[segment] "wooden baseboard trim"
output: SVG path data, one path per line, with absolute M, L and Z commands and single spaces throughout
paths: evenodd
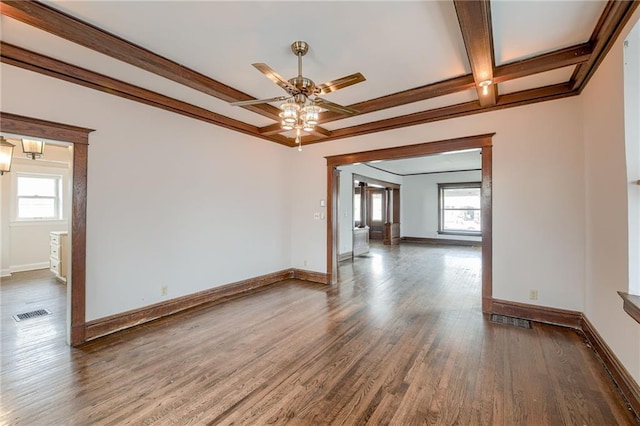
M 87 322 L 85 326 L 85 337 L 87 341 L 164 317 L 209 303 L 220 301 L 288 279 L 294 278 L 295 270 L 289 269 L 217 287 L 189 295 L 180 297 L 156 304 Z M 314 273 L 310 272 L 306 276 L 311 277 Z
M 443 245 L 470 246 L 478 246 L 478 247 L 482 245 L 482 241 L 458 240 L 454 239 L 436 238 L 410 237 L 401 237 L 399 242 L 420 243 L 424 244 Z
M 353 257 L 353 253 L 351 250 L 350 252 L 346 252 L 338 255 L 338 261 L 340 262 L 348 260 L 351 260 Z
M 616 384 L 622 395 L 635 415 L 636 419 L 640 419 L 640 388 L 633 378 L 603 339 L 591 322 L 587 318 L 583 316 L 582 321 L 582 331 L 613 380 Z
M 491 305 L 491 312 L 497 314 L 527 319 L 534 321 L 578 329 L 582 328 L 582 313 L 575 311 L 561 309 L 515 302 L 495 299 L 493 299 Z
M 528 319 L 534 321 L 578 329 L 582 332 L 624 398 L 637 419 L 640 419 L 640 388 L 634 379 L 618 359 L 590 321 L 580 312 L 547 307 L 494 299 L 492 299 L 492 313 Z
M 292 278 L 302 280 L 314 282 L 324 284 L 330 283 L 328 274 L 324 273 L 305 270 L 297 269 L 292 269 L 293 273 Z

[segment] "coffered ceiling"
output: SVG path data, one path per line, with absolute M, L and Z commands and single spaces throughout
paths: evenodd
M 319 84 L 360 71 L 367 80 L 321 96 L 327 100 L 359 110 L 359 114 L 349 117 L 331 111 L 322 113 L 317 131 L 303 137 L 303 144 L 332 141 L 338 139 L 579 94 L 639 3 L 624 1 L 386 1 L 289 2 L 285 1 L 51 1 L 1 1 L 2 29 L 1 61 L 9 64 L 170 111 L 284 145 L 293 146 L 292 134 L 280 130 L 278 102 L 240 107 L 229 106 L 229 102 L 277 97 L 287 93 L 250 65 L 264 62 L 286 79 L 297 76 L 297 59 L 289 47 L 296 40 L 306 41 L 311 48 L 304 58 L 304 75 Z M 483 81 L 490 81 L 486 95 L 478 85 Z

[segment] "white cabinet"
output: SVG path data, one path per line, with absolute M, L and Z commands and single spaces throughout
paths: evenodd
M 59 280 L 66 282 L 67 272 L 67 262 L 65 258 L 68 234 L 67 232 L 50 232 L 50 269 L 56 276 Z

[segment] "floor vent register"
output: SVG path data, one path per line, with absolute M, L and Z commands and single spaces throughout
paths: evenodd
M 46 309 L 41 309 L 37 310 L 24 313 L 13 315 L 13 318 L 18 322 L 25 320 L 44 316 L 51 315 L 51 311 L 50 311 Z
M 521 328 L 530 329 L 532 328 L 531 321 L 524 319 L 495 314 L 491 314 L 491 322 L 500 324 L 509 325 Z

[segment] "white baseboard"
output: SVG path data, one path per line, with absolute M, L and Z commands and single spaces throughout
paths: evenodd
M 50 265 L 48 261 L 47 262 L 43 262 L 28 264 L 19 265 L 11 266 L 10 269 L 10 273 L 21 272 L 35 270 L 43 269 L 47 269 L 51 266 Z
M 10 277 L 11 275 L 11 270 L 7 268 L 8 269 L 0 269 L 0 277 Z

